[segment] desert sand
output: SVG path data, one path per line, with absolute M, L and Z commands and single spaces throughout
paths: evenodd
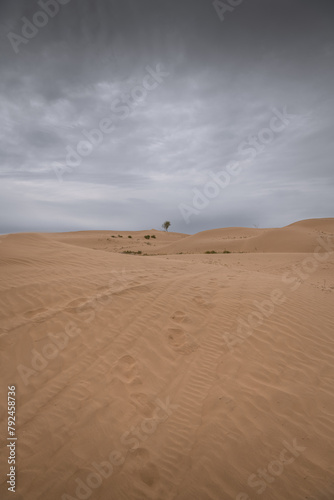
M 54 234 L 30 233 L 0 236 L 1 282 L 1 328 L 0 332 L 1 378 L 0 404 L 1 426 L 0 499 L 49 500 L 90 499 L 111 500 L 268 500 L 329 500 L 334 498 L 334 219 L 311 219 L 277 229 L 224 228 L 188 235 L 154 230 L 138 231 L 92 231 Z M 16 386 L 16 493 L 8 492 L 7 386 Z

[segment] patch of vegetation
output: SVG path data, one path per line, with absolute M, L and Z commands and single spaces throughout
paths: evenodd
M 146 239 L 150 239 L 150 235 L 145 235 L 144 238 Z
M 213 250 L 211 251 L 206 251 L 205 254 L 230 254 L 231 252 L 227 250 L 222 251 L 224 252 L 218 252 Z
M 151 238 L 156 239 L 156 236 L 154 235 L 152 235 Z
M 128 235 L 128 238 L 132 238 L 132 236 L 130 235 Z
M 142 251 L 132 251 L 126 250 L 128 251 L 124 251 L 121 253 L 126 254 L 137 255 L 141 255 L 142 253 Z
M 118 235 L 119 238 L 123 238 L 123 236 L 122 235 Z
M 115 238 L 115 236 L 113 235 L 110 237 Z

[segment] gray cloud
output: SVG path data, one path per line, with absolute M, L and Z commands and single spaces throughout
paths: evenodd
M 0 109 L 2 119 L 0 129 L 1 217 L 0 232 L 90 229 L 137 229 L 159 227 L 165 218 L 172 221 L 172 229 L 190 233 L 219 226 L 280 226 L 302 218 L 333 216 L 332 188 L 334 147 L 332 142 L 333 114 L 334 5 L 331 0 L 247 0 L 227 14 L 222 23 L 210 1 L 114 0 L 68 0 L 59 10 L 27 43 L 21 43 L 16 54 L 8 37 L 9 33 L 22 34 L 23 16 L 31 21 L 46 1 L 7 1 L 1 2 Z M 201 190 L 208 180 L 208 172 L 219 172 L 233 161 L 240 161 L 244 170 L 187 224 L 180 213 L 179 205 L 191 203 L 194 188 Z M 103 118 L 113 119 L 115 129 L 74 168 L 64 173 L 63 182 L 59 183 L 52 164 L 66 165 L 66 147 L 76 148 L 86 138 L 83 132 L 98 128 Z M 254 158 L 240 154 L 239 144 L 256 136 L 270 123 L 274 108 L 281 110 L 285 107 L 296 118 Z M 142 85 L 148 66 L 154 68 L 160 63 L 170 75 L 139 102 L 130 97 L 135 86 Z M 131 113 L 125 118 L 110 109 L 115 100 L 131 102 Z

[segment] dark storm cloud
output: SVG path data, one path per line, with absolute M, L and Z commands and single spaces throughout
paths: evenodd
M 12 231 L 159 227 L 165 218 L 171 220 L 173 230 L 193 232 L 213 227 L 237 225 L 279 226 L 303 218 L 333 215 L 332 193 L 334 148 L 332 142 L 333 114 L 334 6 L 331 0 L 245 0 L 226 12 L 222 22 L 211 1 L 204 0 L 121 0 L 70 0 L 8 1 L 0 3 L 1 32 L 0 129 L 0 147 L 2 232 Z M 194 188 L 202 193 L 212 174 L 225 170 L 231 162 L 239 162 L 243 169 L 206 206 L 192 214 L 187 223 L 180 210 L 180 204 L 193 208 Z M 110 119 L 115 126 L 87 156 L 81 156 L 77 166 L 70 169 L 66 163 L 67 147 L 76 151 L 87 133 L 97 129 L 103 119 Z M 264 144 L 275 109 L 295 116 L 288 125 Z M 156 70 L 159 64 L 167 74 L 154 88 L 147 69 Z M 132 97 L 145 80 L 153 87 L 141 99 Z M 121 116 L 120 107 L 125 105 L 129 111 Z M 260 145 L 248 145 L 255 138 Z M 28 23 L 45 25 L 37 28 Z M 28 33 L 31 38 L 18 38 Z

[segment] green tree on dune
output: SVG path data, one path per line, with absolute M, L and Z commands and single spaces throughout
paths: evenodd
M 171 225 L 170 221 L 166 221 L 162 224 L 162 228 L 166 231 L 168 231 L 168 229 Z

